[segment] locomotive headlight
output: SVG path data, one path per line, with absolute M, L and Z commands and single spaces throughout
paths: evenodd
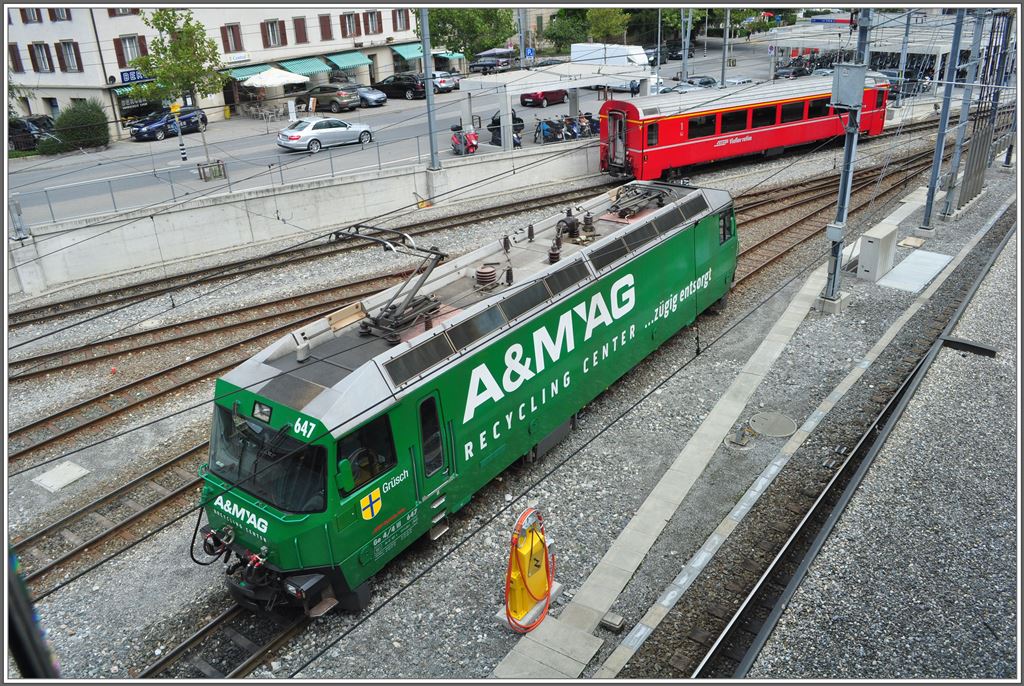
M 285 582 L 284 587 L 285 591 L 290 595 L 296 598 L 303 598 L 303 593 L 302 589 L 290 582 Z
M 255 401 L 253 411 L 253 417 L 264 422 L 269 423 L 271 419 L 272 409 L 270 406 Z

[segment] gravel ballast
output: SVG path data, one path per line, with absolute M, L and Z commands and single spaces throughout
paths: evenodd
M 1011 679 L 1018 675 L 1016 546 L 1017 420 L 1019 408 L 1017 392 L 1017 238 L 1012 237 L 951 335 L 998 349 L 996 358 L 943 348 L 782 617 L 748 676 L 752 678 L 791 679 L 822 677 L 853 679 Z M 949 431 L 954 416 L 957 429 Z

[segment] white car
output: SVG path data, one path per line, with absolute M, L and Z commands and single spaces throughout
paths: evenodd
M 312 153 L 318 152 L 325 147 L 349 143 L 368 144 L 372 139 L 372 132 L 370 126 L 359 123 L 351 123 L 337 119 L 329 118 L 308 117 L 297 120 L 279 132 L 277 138 L 277 146 L 292 150 L 306 150 Z

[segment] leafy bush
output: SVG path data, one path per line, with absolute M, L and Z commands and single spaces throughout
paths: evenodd
M 101 103 L 93 98 L 86 101 L 74 103 L 65 109 L 56 120 L 54 134 L 57 140 L 50 138 L 41 139 L 38 144 L 39 151 L 43 154 L 51 154 L 84 148 L 105 146 L 110 143 L 110 135 L 106 115 Z

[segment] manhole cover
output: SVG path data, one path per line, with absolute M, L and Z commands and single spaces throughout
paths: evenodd
M 752 416 L 749 421 L 750 428 L 759 434 L 771 437 L 787 437 L 793 434 L 797 429 L 796 423 L 788 417 L 779 413 L 773 412 L 759 413 Z

